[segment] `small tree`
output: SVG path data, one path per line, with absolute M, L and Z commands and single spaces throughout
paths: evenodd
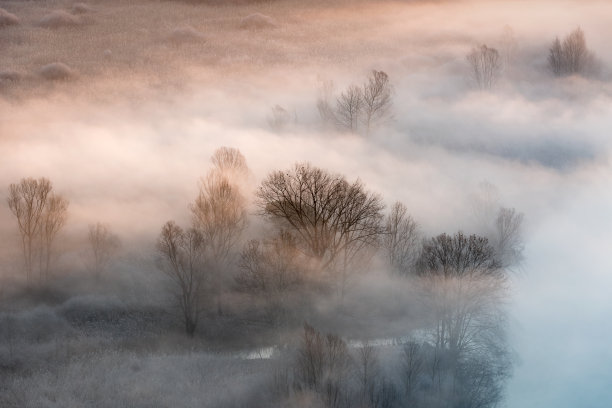
M 388 262 L 395 272 L 402 274 L 406 274 L 410 272 L 414 269 L 420 250 L 420 237 L 418 225 L 411 216 L 408 215 L 406 206 L 397 201 L 392 208 L 391 213 L 386 217 L 385 228 L 385 233 L 382 239 L 382 245 L 385 249 Z
M 64 226 L 67 219 L 68 200 L 52 192 L 48 198 L 46 207 L 43 216 L 43 223 L 41 233 L 42 248 L 41 253 L 41 257 L 44 257 L 44 266 L 41 265 L 41 270 L 44 270 L 44 275 L 46 279 L 49 272 L 53 250 L 53 245 L 58 232 Z
M 336 109 L 335 116 L 338 122 L 339 127 L 352 132 L 357 132 L 363 111 L 364 103 L 364 97 L 362 89 L 352 84 L 346 91 L 342 92 L 336 100 Z
M 365 133 L 369 134 L 374 125 L 382 123 L 391 118 L 392 100 L 392 88 L 387 74 L 382 71 L 373 70 L 363 86 L 351 85 L 335 99 L 335 107 L 330 102 L 333 96 L 333 82 L 329 81 L 323 82 L 321 93 L 317 101 L 317 108 L 322 121 L 326 124 L 331 124 L 339 129 L 357 133 L 361 127 L 365 126 Z
M 418 343 L 411 341 L 404 346 L 403 351 L 403 373 L 406 397 L 408 402 L 412 402 L 413 395 L 420 376 L 424 368 L 424 358 L 421 347 Z
M 366 133 L 369 134 L 373 125 L 384 121 L 390 117 L 392 105 L 392 90 L 388 76 L 385 72 L 373 70 L 367 82 L 363 87 L 362 95 L 363 103 L 363 121 L 366 128 Z
M 120 242 L 118 237 L 110 231 L 110 229 L 108 225 L 98 222 L 98 223 L 89 225 L 88 240 L 92 254 L 91 265 L 91 269 L 97 280 L 100 277 L 101 273 L 105 270 L 112 256 L 120 248 Z
M 425 242 L 419 264 L 421 280 L 424 289 L 428 296 L 428 307 L 433 311 L 432 337 L 436 357 L 432 366 L 432 380 L 437 376 L 439 388 L 443 386 L 441 370 L 449 372 L 454 381 L 460 381 L 459 369 L 465 361 L 478 355 L 483 350 L 488 350 L 491 345 L 499 342 L 500 322 L 503 314 L 500 307 L 505 288 L 506 276 L 497 259 L 495 251 L 486 238 L 473 235 L 468 237 L 460 232 L 452 236 L 442 234 Z
M 491 89 L 497 80 L 501 71 L 501 63 L 498 51 L 485 45 L 481 45 L 480 47 L 475 47 L 466 57 L 471 69 L 472 77 L 479 88 L 484 89 Z
M 225 272 L 243 231 L 247 224 L 246 201 L 240 190 L 249 175 L 249 170 L 245 158 L 238 149 L 227 147 L 221 147 L 215 151 L 211 159 L 213 167 L 208 173 L 206 177 L 200 180 L 200 191 L 194 202 L 190 206 L 193 216 L 193 225 L 201 234 L 206 242 L 207 259 L 210 267 L 214 272 L 210 275 L 212 294 L 216 299 L 218 311 L 221 314 L 220 294 L 225 275 L 221 272 Z
M 162 228 L 157 244 L 157 249 L 160 256 L 159 267 L 171 281 L 173 286 L 172 291 L 183 318 L 186 334 L 193 336 L 197 327 L 200 315 L 204 307 L 204 286 L 206 281 L 207 269 L 205 253 L 206 245 L 203 235 L 196 228 L 191 228 L 185 231 L 170 220 Z
M 497 257 L 503 267 L 510 267 L 520 262 L 522 258 L 523 244 L 522 226 L 524 214 L 518 212 L 513 208 L 508 208 L 500 207 L 495 223 L 496 234 L 495 241 L 497 253 Z
M 380 364 L 378 354 L 372 345 L 367 343 L 357 350 L 357 360 L 359 391 L 360 406 L 366 407 L 371 406 L 376 406 L 377 392 L 377 388 L 380 374 Z
M 228 177 L 217 172 L 212 172 L 200 182 L 200 191 L 195 201 L 190 207 L 194 217 L 194 225 L 203 235 L 208 243 L 208 248 L 211 252 L 212 257 L 219 265 L 225 261 L 246 226 L 246 216 L 245 201 L 236 185 L 232 183 Z
M 549 50 L 549 54 L 548 58 L 549 66 L 551 70 L 555 76 L 561 76 L 565 71 L 565 65 L 563 49 L 560 41 L 558 37 L 556 37 L 551 46 Z

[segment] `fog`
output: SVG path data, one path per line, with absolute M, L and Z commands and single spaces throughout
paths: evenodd
M 20 340 L 37 344 L 20 359 L 24 372 L 0 363 L 0 390 L 13 390 L 12 406 L 77 406 L 85 400 L 71 384 L 82 377 L 92 406 L 109 406 L 108 391 L 117 390 L 124 406 L 266 406 L 258 390 L 269 380 L 259 372 L 272 372 L 282 363 L 276 359 L 247 361 L 232 356 L 262 347 L 278 347 L 287 337 L 255 332 L 238 341 L 239 325 L 227 328 L 212 318 L 195 340 L 185 337 L 170 313 L 156 246 L 162 225 L 170 219 L 185 227 L 193 220 L 189 205 L 199 193 L 198 181 L 213 169 L 210 158 L 222 145 L 239 149 L 251 170 L 242 187 L 249 221 L 236 252 L 250 239 L 258 239 L 273 230 L 255 204 L 257 187 L 273 171 L 289 169 L 299 161 L 361 181 L 368 190 L 381 196 L 386 215 L 395 201 L 403 202 L 425 238 L 458 232 L 486 234 L 488 220 L 478 206 L 484 181 L 495 187 L 494 203 L 524 213 L 522 261 L 508 271 L 507 295 L 502 303 L 508 319 L 507 336 L 514 367 L 500 406 L 608 407 L 611 401 L 610 298 L 612 262 L 607 257 L 612 227 L 612 141 L 612 52 L 609 47 L 611 6 L 605 1 L 294 1 L 248 2 L 114 0 L 79 3 L 49 0 L 32 2 L 0 1 L 0 79 L 0 246 L 1 312 L 13 317 L 22 331 L 4 335 L 1 358 L 8 362 L 8 344 Z M 361 341 L 415 334 L 427 316 L 411 281 L 390 276 L 384 263 L 377 259 L 355 280 L 343 307 L 354 312 L 351 318 L 331 313 L 337 305 L 325 296 L 303 297 L 310 324 L 325 333 L 335 330 L 347 340 Z M 51 283 L 30 293 L 25 282 L 17 223 L 7 204 L 9 185 L 27 177 L 50 179 L 54 190 L 69 200 L 68 219 L 57 240 Z M 367 134 L 335 129 L 322 122 L 316 103 L 333 80 L 332 100 L 352 84 L 364 84 L 372 69 L 387 72 L 392 89 L 392 116 Z M 547 60 L 552 40 L 564 37 L 579 26 L 595 59 L 589 69 L 580 74 L 554 77 Z M 101 283 L 88 280 L 88 225 L 105 222 L 122 243 Z M 504 64 L 492 89 L 477 88 L 465 55 L 481 43 L 497 49 Z M 142 338 L 80 321 L 83 310 L 95 310 L 139 309 L 133 328 Z M 89 377 L 84 360 L 66 361 L 92 350 L 110 350 L 95 355 L 102 369 Z M 246 299 L 228 290 L 224 302 L 244 307 Z M 274 106 L 285 109 L 282 126 L 272 125 Z M 223 378 L 232 378 L 233 396 L 214 394 L 224 387 Z M 35 398 L 26 397 L 28 380 L 42 389 Z M 392 360 L 393 351 L 384 350 L 380 361 Z M 243 20 L 260 12 L 267 20 Z M 27 331 L 41 324 L 40 332 Z

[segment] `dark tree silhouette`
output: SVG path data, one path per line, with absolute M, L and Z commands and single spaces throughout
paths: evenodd
M 309 164 L 296 164 L 293 169 L 273 172 L 263 181 L 256 194 L 260 213 L 271 218 L 294 234 L 301 249 L 306 255 L 315 259 L 322 271 L 338 261 L 349 261 L 356 253 L 357 249 L 376 244 L 383 230 L 381 223 L 383 205 L 380 197 L 367 191 L 359 180 L 349 184 L 343 176 L 331 174 Z M 341 254 L 349 259 L 340 259 Z

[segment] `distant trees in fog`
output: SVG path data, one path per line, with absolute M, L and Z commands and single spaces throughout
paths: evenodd
M 522 232 L 524 215 L 518 212 L 513 208 L 500 207 L 495 222 L 495 235 L 494 242 L 497 252 L 497 257 L 502 267 L 508 268 L 520 262 L 522 258 L 523 244 L 523 236 Z
M 157 250 L 161 257 L 158 264 L 159 268 L 168 276 L 173 284 L 171 290 L 182 315 L 186 333 L 193 336 L 197 327 L 200 315 L 204 308 L 205 300 L 205 283 L 209 273 L 205 251 L 207 243 L 201 233 L 194 227 L 184 230 L 172 221 L 168 221 L 162 228 L 157 244 Z
M 367 80 L 362 86 L 352 85 L 342 92 L 335 99 L 335 104 L 330 101 L 332 94 L 331 83 L 324 84 L 324 96 L 318 99 L 317 106 L 320 116 L 325 123 L 331 124 L 342 130 L 357 132 L 363 128 L 367 136 L 375 125 L 381 124 L 390 119 L 393 104 L 392 95 L 392 87 L 387 74 L 383 71 L 373 70 Z
M 561 76 L 575 74 L 584 74 L 589 69 L 593 69 L 594 58 L 593 54 L 588 50 L 584 33 L 581 28 L 578 27 L 568 35 L 562 41 L 557 37 L 553 42 L 549 50 L 548 61 L 549 67 L 555 76 Z
M 24 178 L 18 183 L 9 185 L 8 205 L 17 222 L 20 234 L 24 259 L 24 266 L 27 280 L 30 281 L 33 277 L 35 258 L 38 258 L 39 279 L 48 278 L 53 252 L 53 246 L 56 236 L 66 222 L 68 205 L 68 200 L 53 191 L 52 183 L 46 178 L 35 179 L 31 178 Z
M 474 48 L 466 57 L 471 69 L 472 77 L 478 87 L 482 89 L 491 89 L 498 79 L 502 69 L 502 62 L 498 51 L 494 48 L 488 47 L 485 44 Z
M 420 246 L 420 235 L 418 225 L 414 219 L 408 214 L 406 206 L 400 202 L 396 202 L 387 216 L 385 220 L 385 232 L 382 238 L 382 244 L 390 267 L 397 273 L 405 275 L 413 272 L 419 254 Z
M 120 243 L 119 239 L 116 235 L 112 233 L 108 225 L 98 222 L 98 223 L 89 225 L 88 236 L 88 241 L 91 252 L 91 269 L 95 277 L 99 278 L 101 274 L 106 268 L 114 253 L 119 249 Z

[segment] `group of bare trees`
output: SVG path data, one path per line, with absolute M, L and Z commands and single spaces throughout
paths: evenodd
M 30 283 L 34 278 L 35 270 L 38 270 L 39 283 L 47 279 L 52 269 L 53 261 L 57 254 L 55 243 L 58 234 L 65 225 L 67 219 L 69 201 L 61 195 L 54 192 L 51 181 L 43 177 L 38 179 L 30 178 L 24 178 L 18 183 L 9 185 L 8 205 L 17 222 L 23 256 L 23 263 L 26 280 Z M 88 240 L 90 253 L 88 266 L 97 279 L 106 268 L 109 262 L 120 246 L 118 237 L 112 233 L 108 224 L 98 223 L 89 225 Z
M 291 369 L 279 372 L 275 378 L 275 397 L 279 399 L 278 406 L 302 406 L 301 402 L 308 401 L 308 406 L 332 408 L 356 407 L 387 408 L 395 407 L 400 400 L 398 391 L 394 383 L 386 378 L 382 369 L 377 351 L 373 346 L 366 344 L 352 351 L 342 338 L 332 333 L 324 334 L 305 323 L 300 343 L 291 361 Z
M 68 200 L 53 191 L 52 183 L 46 178 L 35 179 L 31 178 L 25 178 L 18 183 L 9 185 L 8 205 L 17 222 L 21 240 L 26 278 L 28 282 L 32 280 L 37 265 L 39 279 L 42 281 L 48 277 L 51 266 L 55 239 L 58 233 L 65 223 L 67 216 Z
M 470 70 L 470 74 L 477 88 L 486 90 L 493 88 L 500 78 L 502 73 L 509 67 L 516 51 L 516 41 L 511 30 L 507 27 L 501 40 L 502 54 L 495 48 L 483 44 L 473 48 L 466 57 Z M 550 71 L 557 77 L 576 74 L 583 75 L 596 71 L 596 60 L 594 54 L 587 48 L 584 31 L 579 26 L 569 34 L 561 41 L 557 36 L 550 46 L 547 60 Z
M 578 27 L 564 38 L 562 42 L 557 36 L 553 42 L 549 50 L 548 61 L 550 70 L 557 76 L 577 74 L 583 74 L 593 68 L 594 58 L 592 52 L 588 50 L 584 33 L 581 28 Z
M 185 230 L 169 220 L 162 228 L 157 245 L 159 260 L 158 267 L 170 278 L 172 292 L 183 319 L 186 331 L 190 336 L 195 333 L 201 313 L 207 305 L 217 303 L 228 260 L 246 224 L 246 206 L 244 197 L 240 190 L 240 186 L 248 175 L 249 171 L 244 157 L 237 149 L 222 147 L 215 152 L 211 159 L 214 168 L 200 182 L 199 194 L 190 206 L 192 214 L 192 225 Z
M 333 85 L 329 83 L 324 85 L 323 95 L 318 99 L 317 108 L 323 121 L 340 129 L 351 132 L 359 132 L 362 128 L 367 136 L 375 126 L 383 123 L 391 118 L 393 102 L 392 98 L 393 92 L 388 75 L 382 71 L 373 70 L 367 80 L 362 86 L 352 85 L 334 99 L 332 92 Z
M 426 408 L 443 406 L 464 407 L 494 407 L 501 401 L 505 382 L 511 373 L 512 360 L 505 340 L 503 302 L 507 276 L 497 258 L 496 251 L 484 237 L 459 233 L 452 235 L 442 234 L 423 241 L 417 260 L 414 279 L 419 288 L 426 310 L 430 310 L 430 324 L 422 334 L 404 344 L 401 353 L 392 364 L 381 365 L 377 348 L 368 344 L 358 344 L 350 348 L 344 340 L 333 334 L 324 335 L 309 325 L 305 325 L 301 342 L 289 364 L 290 369 L 279 372 L 275 378 L 276 392 L 282 404 L 291 405 L 306 400 L 313 406 L 336 408 L 347 407 L 396 407 L 405 406 Z M 402 207 L 396 204 L 394 215 L 403 214 Z

